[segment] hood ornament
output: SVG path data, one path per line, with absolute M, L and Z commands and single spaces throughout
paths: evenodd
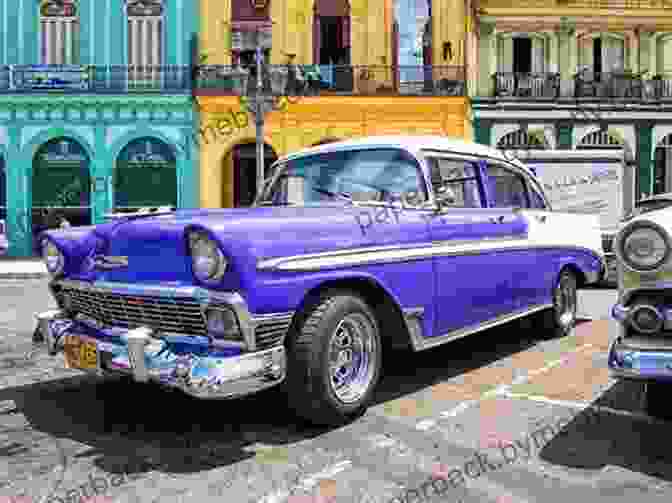
M 128 267 L 128 256 L 113 256 L 97 255 L 93 257 L 94 267 L 98 269 L 113 269 L 125 267 Z

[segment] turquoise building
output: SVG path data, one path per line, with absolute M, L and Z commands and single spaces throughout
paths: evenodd
M 0 219 L 6 219 L 10 244 L 9 256 L 27 256 L 36 252 L 34 234 L 53 224 L 55 215 L 62 214 L 73 226 L 101 223 L 106 213 L 153 205 L 187 208 L 198 206 L 198 149 L 190 140 L 195 121 L 189 68 L 193 60 L 198 23 L 198 1 L 191 0 L 0 0 Z

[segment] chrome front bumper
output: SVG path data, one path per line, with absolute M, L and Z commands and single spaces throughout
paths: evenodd
M 672 337 L 661 337 L 656 334 L 648 335 L 631 335 L 626 337 L 626 329 L 632 309 L 617 303 L 612 310 L 612 315 L 619 323 L 620 333 L 611 342 L 608 354 L 608 366 L 612 378 L 621 379 L 651 380 L 672 382 Z M 664 309 L 659 311 L 663 317 L 663 330 L 672 330 L 672 310 Z
M 195 397 L 205 399 L 227 399 L 251 394 L 282 382 L 286 375 L 286 356 L 283 344 L 265 350 L 243 353 L 240 348 L 230 348 L 209 350 L 207 345 L 189 342 L 190 337 L 182 337 L 179 341 L 166 337 L 158 338 L 150 327 L 141 327 L 129 330 L 115 329 L 96 329 L 80 321 L 69 319 L 62 310 L 50 310 L 36 315 L 49 354 L 53 356 L 63 351 L 64 335 L 78 335 L 95 344 L 98 351 L 98 368 L 84 371 L 100 375 L 125 374 L 132 376 L 136 382 L 154 382 L 164 386 L 175 388 Z M 106 356 L 104 363 L 101 354 Z

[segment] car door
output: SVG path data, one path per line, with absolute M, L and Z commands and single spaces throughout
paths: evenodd
M 512 298 L 509 266 L 497 255 L 496 249 L 509 245 L 524 237 L 526 229 L 521 217 L 509 208 L 489 208 L 487 202 L 487 188 L 483 182 L 485 166 L 476 159 L 449 154 L 433 154 L 426 156 L 432 179 L 432 184 L 439 210 L 430 220 L 430 233 L 434 248 L 434 263 L 436 278 L 436 335 L 444 335 L 463 329 L 477 328 L 481 324 L 510 312 L 514 309 Z
M 520 245 L 507 250 L 501 250 L 500 261 L 507 264 L 510 276 L 510 289 L 514 310 L 525 310 L 543 303 L 541 299 L 546 297 L 552 283 L 552 260 L 550 256 L 554 250 L 547 246 L 552 243 L 552 233 L 559 231 L 551 226 L 551 217 L 542 194 L 532 178 L 522 170 L 505 163 L 489 162 L 486 169 L 486 182 L 489 194 L 490 207 L 513 209 L 526 226 L 526 239 L 520 241 Z

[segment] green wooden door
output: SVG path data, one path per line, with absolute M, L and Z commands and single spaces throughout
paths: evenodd
M 115 211 L 134 211 L 143 207 L 169 206 L 177 208 L 177 175 L 176 160 L 169 146 L 163 142 L 154 138 L 147 137 L 134 140 L 124 147 L 117 160 L 114 172 L 114 205 Z
M 46 143 L 39 148 L 33 159 L 32 186 L 32 232 L 33 236 L 46 228 L 51 228 L 57 226 L 56 215 L 61 214 L 72 226 L 91 225 L 91 200 L 90 160 L 84 148 L 75 140 L 68 138 L 57 138 Z

